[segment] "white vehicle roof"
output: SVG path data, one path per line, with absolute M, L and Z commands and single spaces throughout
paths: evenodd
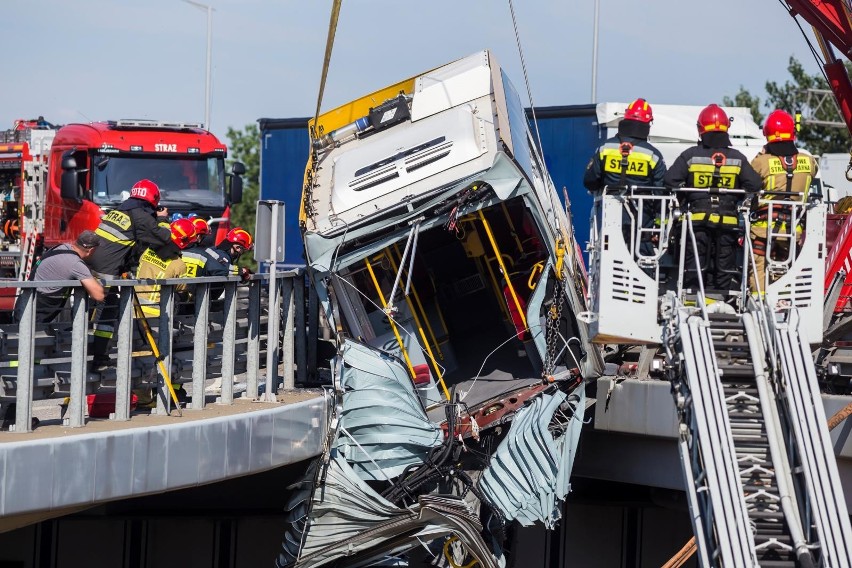
M 847 196 L 852 195 L 852 184 L 846 178 L 846 172 L 850 159 L 850 153 L 825 153 L 819 157 L 819 176 L 823 181 L 823 183 L 831 187 L 825 189 L 826 196 L 829 201 L 837 201 L 841 198 Z

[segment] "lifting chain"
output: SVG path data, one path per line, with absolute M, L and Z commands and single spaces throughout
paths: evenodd
M 545 361 L 543 369 L 543 378 L 548 379 L 552 376 L 555 368 L 555 359 L 559 351 L 560 345 L 560 322 L 562 318 L 562 313 L 565 295 L 564 290 L 564 279 L 557 278 L 554 280 L 553 297 L 552 302 L 547 314 L 545 324 L 545 335 L 547 348 Z

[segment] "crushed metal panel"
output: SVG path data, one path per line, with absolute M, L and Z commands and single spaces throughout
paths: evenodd
M 339 435 L 334 446 L 362 479 L 384 480 L 398 476 L 410 465 L 423 463 L 431 448 L 440 445 L 443 440 L 442 430 L 429 420 L 414 389 L 407 370 L 398 360 L 352 341 L 347 341 L 341 350 L 344 363 L 341 380 L 344 391 Z
M 517 520 L 522 526 L 529 526 L 538 520 L 551 529 L 560 517 L 559 506 L 570 489 L 569 479 L 583 422 L 585 407 L 585 393 L 582 387 L 569 396 L 559 390 L 553 395 L 545 394 L 533 400 L 530 405 L 519 411 L 513 421 L 509 432 L 496 451 L 488 468 L 484 470 L 479 486 L 492 503 L 509 519 Z M 560 406 L 566 400 L 573 410 L 573 415 L 564 426 L 564 430 L 555 437 L 549 429 L 554 415 L 561 411 Z
M 473 555 L 480 560 L 481 566 L 492 568 L 497 566 L 487 546 L 479 534 L 482 528 L 474 511 L 460 498 L 443 496 L 422 495 L 417 503 L 408 508 L 398 508 L 383 498 L 358 477 L 342 457 L 334 454 L 321 476 L 322 487 L 315 491 L 308 514 L 305 499 L 298 499 L 288 512 L 289 520 L 298 522 L 301 531 L 289 531 L 285 537 L 283 549 L 276 562 L 278 567 L 295 566 L 305 568 L 322 566 L 343 557 L 352 558 L 346 565 L 357 566 L 372 565 L 382 557 L 418 546 L 420 542 L 454 534 L 460 537 Z M 313 466 L 300 486 L 304 488 L 312 485 L 316 470 Z M 305 538 L 306 522 L 309 532 Z M 307 494 L 297 489 L 300 495 Z

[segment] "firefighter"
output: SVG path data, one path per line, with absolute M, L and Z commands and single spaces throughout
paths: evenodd
M 737 261 L 737 244 L 740 235 L 738 209 L 739 195 L 720 193 L 718 189 L 743 189 L 749 192 L 758 192 L 762 181 L 742 153 L 732 148 L 728 132 L 731 122 L 724 110 L 715 104 L 710 104 L 700 112 L 697 122 L 699 143 L 681 153 L 665 176 L 665 185 L 674 188 L 696 188 L 708 191 L 696 192 L 678 191 L 678 200 L 682 210 L 691 212 L 699 265 L 706 289 L 729 291 L 736 289 L 741 271 Z M 690 240 L 679 245 L 686 247 L 685 286 L 692 288 L 698 287 L 699 270 Z
M 769 114 L 762 129 L 768 143 L 751 163 L 754 168 L 763 179 L 763 200 L 806 201 L 810 185 L 818 170 L 817 160 L 811 155 L 798 149 L 795 143 L 796 126 L 793 117 L 785 111 L 778 109 Z M 753 249 L 757 282 L 761 291 L 765 291 L 766 285 L 776 278 L 771 274 L 768 282 L 765 277 L 767 238 L 767 230 L 770 223 L 769 205 L 760 205 L 756 199 L 751 216 L 750 236 Z M 792 227 L 788 227 L 792 210 L 790 206 L 772 206 L 772 232 L 777 233 L 792 233 Z M 774 260 L 787 260 L 790 244 L 788 238 L 774 237 L 771 244 L 771 254 Z M 750 271 L 750 287 L 753 292 L 758 292 L 754 272 Z M 802 226 L 799 222 L 795 228 L 797 242 L 801 238 Z M 786 192 L 796 192 L 798 196 L 772 194 L 771 190 Z
M 191 277 L 240 275 L 244 281 L 250 279 L 251 273 L 247 268 L 241 268 L 236 265 L 240 256 L 253 248 L 253 240 L 250 234 L 242 228 L 237 227 L 229 231 L 224 239 L 219 245 L 207 247 L 197 246 L 184 252 L 184 259 L 187 265 L 187 276 Z
M 205 248 L 215 245 L 215 237 L 213 234 L 207 221 L 199 217 L 193 217 L 192 220 L 195 226 L 198 237 L 198 245 Z
M 242 228 L 237 227 L 228 232 L 222 242 L 215 246 L 203 247 L 203 245 L 197 245 L 183 252 L 183 259 L 187 266 L 186 277 L 220 276 L 240 276 L 243 282 L 247 282 L 253 273 L 247 268 L 238 266 L 237 263 L 240 256 L 253 248 L 253 240 L 250 234 Z M 210 285 L 210 298 L 214 300 L 218 299 L 224 290 L 224 284 Z
M 170 224 L 171 237 L 170 242 L 156 250 L 149 247 L 141 256 L 136 275 L 136 279 L 167 279 L 184 277 L 186 270 L 186 266 L 181 257 L 181 251 L 190 246 L 197 241 L 197 236 L 193 222 L 186 218 L 179 218 Z M 160 317 L 160 296 L 161 284 L 143 286 L 137 286 L 136 290 L 142 312 L 143 317 Z M 156 406 L 156 394 L 150 389 L 134 389 L 140 408 L 151 408 Z M 183 402 L 188 398 L 182 384 L 174 385 L 178 401 Z M 186 290 L 186 285 L 176 285 L 174 289 L 176 294 L 183 294 Z
M 662 187 L 666 168 L 662 154 L 647 141 L 653 119 L 652 107 L 641 97 L 628 105 L 624 113 L 624 118 L 619 122 L 617 135 L 608 139 L 598 148 L 587 165 L 584 177 L 584 186 L 591 192 L 600 192 L 604 186 L 619 186 L 632 185 Z
M 586 168 L 583 184 L 591 193 L 600 193 L 605 186 L 625 186 L 632 185 L 650 187 L 663 187 L 666 165 L 661 153 L 647 141 L 653 119 L 652 107 L 640 97 L 628 105 L 618 126 L 618 135 L 608 139 L 595 151 Z M 657 216 L 657 208 L 656 203 L 643 207 L 642 226 L 647 228 L 655 223 Z M 644 242 L 639 246 L 643 255 L 650 255 L 653 251 L 653 245 L 649 242 Z M 630 234 L 630 218 L 625 216 L 625 238 L 629 244 Z
M 116 279 L 131 270 L 135 258 L 149 247 L 158 249 L 170 241 L 171 235 L 169 228 L 158 223 L 158 213 L 165 218 L 167 209 L 159 207 L 160 193 L 158 186 L 147 178 L 134 183 L 130 191 L 130 197 L 104 216 L 95 232 L 101 241 L 90 259 L 90 265 L 95 276 L 105 279 Z M 91 348 L 92 356 L 91 371 L 102 372 L 108 368 L 110 361 L 108 355 L 114 331 L 114 324 L 118 314 L 118 292 L 114 289 L 107 291 L 102 311 L 94 328 L 94 337 Z
M 187 268 L 182 258 L 182 251 L 197 242 L 197 235 L 194 224 L 190 219 L 180 218 L 170 224 L 171 237 L 170 242 L 156 250 L 149 247 L 141 256 L 136 275 L 136 279 L 164 279 L 185 277 Z M 145 286 L 137 286 L 136 290 L 143 313 L 147 317 L 159 317 L 160 313 L 159 303 L 161 286 L 156 284 Z M 174 287 L 177 294 L 186 290 L 186 285 L 179 285 Z

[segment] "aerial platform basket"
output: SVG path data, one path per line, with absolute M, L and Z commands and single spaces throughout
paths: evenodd
M 590 289 L 591 311 L 583 315 L 588 324 L 591 338 L 594 343 L 648 344 L 661 343 L 661 326 L 657 319 L 659 287 L 656 277 L 656 261 L 649 262 L 649 268 L 644 269 L 637 264 L 625 238 L 625 233 L 629 233 L 633 246 L 638 239 L 631 238 L 637 231 L 623 229 L 626 217 L 631 220 L 642 214 L 640 209 L 626 210 L 627 196 L 606 194 L 597 199 L 592 221 L 592 241 L 590 245 Z M 629 211 L 639 211 L 635 215 Z

